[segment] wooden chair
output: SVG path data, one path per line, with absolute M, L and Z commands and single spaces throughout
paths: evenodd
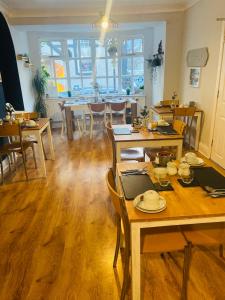
M 39 117 L 39 113 L 37 112 L 25 112 L 21 113 L 16 113 L 15 117 L 17 118 L 15 119 L 23 118 L 25 121 L 26 119 L 37 120 Z M 35 140 L 32 136 L 28 135 L 23 135 L 23 140 L 29 141 L 34 143 L 37 144 L 36 138 Z M 45 160 L 47 160 L 47 157 L 46 152 L 44 146 L 43 140 L 41 139 Z
M 177 226 L 173 226 L 168 228 L 148 229 L 141 231 L 141 253 L 159 253 L 176 251 L 183 250 L 184 252 L 183 277 L 181 296 L 181 299 L 187 299 L 187 285 L 189 273 L 189 262 L 191 247 L 186 241 L 184 237 Z M 121 220 L 123 225 L 124 233 L 124 239 L 125 243 L 124 256 L 123 281 L 121 294 L 120 298 L 121 300 L 125 299 L 129 281 L 129 264 L 131 248 L 130 241 L 130 225 L 126 209 L 125 202 L 124 198 L 117 193 L 115 189 L 114 176 L 111 168 L 107 173 L 106 180 L 108 188 L 115 211 L 116 216 L 117 234 L 116 244 L 113 265 L 114 269 L 116 267 L 118 255 L 120 247 L 121 231 Z
M 174 99 L 170 100 L 164 100 L 160 101 L 160 105 L 165 106 L 172 106 L 170 105 L 175 106 L 179 106 L 179 100 L 178 99 L 174 100 L 176 99 L 172 100 Z
M 109 102 L 110 116 L 110 120 L 112 125 L 113 123 L 113 115 L 122 115 L 122 119 L 124 124 L 126 124 L 126 102 L 122 102 L 114 103 L 116 102 L 111 102 L 110 104 Z
M 191 129 L 196 109 L 195 107 L 178 107 L 174 109 L 173 116 L 173 120 L 179 119 L 186 123 L 185 133 L 184 134 L 186 139 L 188 135 L 188 141 L 189 149 L 191 146 Z
M 160 148 L 145 148 L 144 151 L 146 156 L 150 158 L 150 161 L 154 161 L 157 153 L 163 150 L 164 151 L 169 151 L 173 152 L 173 149 L 170 147 L 164 147 Z M 174 120 L 173 123 L 173 128 L 179 135 L 183 135 L 185 130 L 186 124 L 181 120 Z
M 89 107 L 90 115 L 90 138 L 92 138 L 93 134 L 93 128 L 96 121 L 96 124 L 98 119 L 98 122 L 100 118 L 101 122 L 103 121 L 105 127 L 106 123 L 106 103 L 91 103 L 87 106 Z
M 23 140 L 21 130 L 21 128 L 19 124 L 11 124 L 3 123 L 3 125 L 0 125 L 0 137 L 8 137 L 10 141 L 13 137 L 14 138 L 16 139 L 10 143 L 3 144 L 0 148 L 0 156 L 4 155 L 8 155 L 17 153 L 22 155 L 22 158 L 26 177 L 27 181 L 28 179 L 26 164 L 26 150 L 30 147 L 32 148 L 34 161 L 35 163 L 35 168 L 37 168 L 36 157 L 35 159 L 34 143 L 33 141 L 29 141 Z
M 130 148 L 126 149 L 122 149 L 121 152 L 121 160 L 124 161 L 136 161 L 143 162 L 144 160 L 144 149 L 142 148 Z M 113 162 L 113 171 L 115 175 L 116 161 L 116 155 L 115 150 L 116 152 L 114 138 L 113 134 L 113 130 L 110 122 L 108 122 L 106 126 L 107 132 L 107 134 L 112 146 Z

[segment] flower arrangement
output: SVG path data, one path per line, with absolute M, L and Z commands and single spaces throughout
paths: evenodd
M 13 106 L 11 105 L 13 104 L 7 103 L 6 102 L 5 109 L 8 115 L 9 113 L 10 117 L 14 111 L 15 113 L 15 110 Z

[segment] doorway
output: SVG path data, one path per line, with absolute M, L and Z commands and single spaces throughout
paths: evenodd
M 224 133 L 225 127 L 225 35 L 224 37 L 222 53 L 222 57 L 220 73 L 219 90 L 218 88 L 217 105 L 216 110 L 214 127 L 213 140 L 212 146 L 211 159 L 222 167 L 225 168 L 225 131 Z

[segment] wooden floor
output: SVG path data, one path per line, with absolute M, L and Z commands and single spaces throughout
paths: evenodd
M 110 165 L 110 149 L 106 136 L 100 133 L 91 141 L 87 135 L 80 139 L 77 135 L 74 141 L 69 142 L 56 131 L 54 137 L 56 156 L 56 161 L 47 161 L 48 179 L 38 179 L 39 173 L 34 169 L 32 159 L 29 160 L 29 174 L 32 179 L 28 183 L 24 181 L 23 168 L 19 169 L 16 176 L 10 178 L 6 184 L 0 187 L 0 300 L 60 300 L 117 299 L 122 275 L 120 258 L 118 265 L 118 272 L 114 272 L 112 265 L 116 233 L 113 210 L 109 199 L 105 181 L 106 170 Z M 179 299 L 182 274 L 182 266 L 183 256 L 181 252 L 170 256 L 166 255 L 164 259 L 157 255 L 144 256 L 142 260 L 142 288 L 144 292 L 144 299 L 169 300 Z M 217 257 L 217 251 L 206 251 L 206 249 L 194 249 L 193 254 L 188 291 L 189 299 L 213 299 L 218 300 L 225 299 L 225 263 Z

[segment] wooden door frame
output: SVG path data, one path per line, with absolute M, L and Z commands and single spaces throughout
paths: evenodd
M 225 47 L 225 20 L 219 20 L 219 19 L 216 21 L 222 21 L 221 24 L 221 33 L 220 46 L 219 57 L 218 68 L 217 72 L 216 85 L 215 94 L 213 98 L 214 99 L 214 103 L 212 113 L 213 116 L 212 121 L 212 125 L 210 131 L 209 137 L 210 145 L 209 153 L 209 157 L 210 159 L 212 155 L 213 141 L 215 130 L 216 117 L 218 102 L 219 95 L 220 83 L 222 67 L 223 58 L 223 54 Z

